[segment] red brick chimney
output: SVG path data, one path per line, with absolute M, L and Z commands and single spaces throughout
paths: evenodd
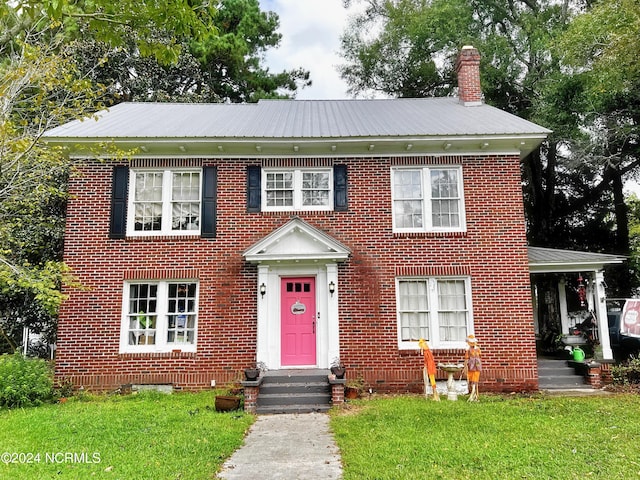
M 482 105 L 482 92 L 480 82 L 480 74 L 479 69 L 480 59 L 480 55 L 477 49 L 472 46 L 463 46 L 458 57 L 456 64 L 456 70 L 458 82 L 458 95 L 460 102 L 467 106 Z

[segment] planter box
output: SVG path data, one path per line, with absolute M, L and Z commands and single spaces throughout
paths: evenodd
M 249 368 L 244 370 L 245 377 L 246 381 L 256 381 L 260 375 L 261 372 L 260 369 Z
M 346 387 L 345 390 L 345 398 L 350 399 L 355 399 L 359 398 L 360 394 L 360 390 L 358 388 L 350 387 Z
M 215 407 L 216 411 L 226 412 L 229 411 L 233 411 L 239 409 L 240 405 L 240 397 L 234 396 L 215 396 Z

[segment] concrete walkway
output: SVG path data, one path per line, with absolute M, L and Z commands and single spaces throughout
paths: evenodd
M 285 414 L 259 416 L 245 439 L 245 444 L 232 455 L 224 464 L 217 478 L 229 480 L 242 479 L 281 480 L 336 480 L 342 478 L 342 470 L 340 454 L 329 428 L 329 418 L 327 414 L 319 413 Z

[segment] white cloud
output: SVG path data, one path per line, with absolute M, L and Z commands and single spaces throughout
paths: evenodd
M 342 7 L 342 0 L 260 0 L 261 10 L 272 11 L 278 14 L 280 21 L 279 31 L 282 35 L 281 45 L 266 54 L 266 64 L 273 73 L 300 67 L 311 72 L 312 86 L 299 91 L 297 95 L 297 99 L 334 99 L 349 98 L 346 92 L 347 86 L 340 78 L 336 68 L 342 61 L 338 54 L 340 46 L 340 37 L 346 27 L 350 11 Z

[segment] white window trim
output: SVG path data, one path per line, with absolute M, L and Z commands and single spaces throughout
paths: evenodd
M 273 211 L 277 212 L 290 211 L 330 211 L 334 210 L 334 188 L 333 169 L 321 167 L 317 168 L 309 167 L 303 168 L 263 168 L 261 172 L 261 207 L 262 211 Z M 294 172 L 293 201 L 293 206 L 267 206 L 267 173 L 282 173 L 284 172 Z M 324 206 L 306 206 L 302 204 L 302 183 L 303 173 L 323 173 L 329 175 L 329 204 Z
M 137 168 L 135 169 L 130 169 L 129 176 L 127 215 L 127 236 L 199 236 L 201 233 L 202 219 L 202 203 L 203 173 L 201 168 Z M 200 185 L 199 184 L 200 224 L 198 230 L 175 230 L 171 229 L 172 219 L 171 194 L 172 188 L 172 174 L 177 172 L 184 173 L 199 173 Z M 147 231 L 143 231 L 135 230 L 135 197 L 136 175 L 138 172 L 142 173 L 163 172 L 162 193 L 162 225 L 161 230 Z
M 391 168 L 391 178 L 392 224 L 394 233 L 412 233 L 435 232 L 466 232 L 466 214 L 464 192 L 464 183 L 462 166 L 456 165 L 432 165 L 426 166 L 417 165 L 415 166 L 400 166 Z M 452 170 L 458 170 L 459 188 L 459 205 L 460 225 L 457 227 L 432 227 L 432 200 L 430 190 L 430 170 Z M 400 228 L 396 226 L 395 202 L 396 198 L 395 193 L 395 172 L 402 170 L 421 170 L 422 174 L 422 186 L 423 192 L 422 205 L 423 227 L 419 228 Z
M 456 341 L 440 341 L 439 334 L 438 305 L 437 281 L 442 280 L 464 280 L 465 284 L 465 292 L 467 303 L 467 334 L 474 333 L 472 300 L 471 279 L 469 276 L 407 276 L 403 277 L 395 277 L 397 337 L 399 350 L 419 350 L 418 341 L 402 341 L 401 322 L 399 307 L 400 303 L 400 292 L 399 283 L 402 281 L 427 281 L 428 285 L 427 291 L 429 296 L 428 303 L 430 307 L 430 322 L 429 329 L 431 338 L 428 339 L 430 348 L 435 349 L 467 349 L 466 340 Z
M 123 294 L 119 353 L 166 353 L 175 350 L 180 350 L 184 352 L 196 352 L 198 340 L 199 316 L 199 281 L 192 279 L 174 279 L 170 280 L 124 281 Z M 134 284 L 153 284 L 158 286 L 156 313 L 157 311 L 156 330 L 156 343 L 152 345 L 129 345 L 129 334 L 129 302 L 130 286 Z M 196 317 L 194 331 L 194 340 L 193 344 L 187 343 L 167 343 L 168 321 L 168 285 L 176 283 L 196 283 L 195 306 Z

